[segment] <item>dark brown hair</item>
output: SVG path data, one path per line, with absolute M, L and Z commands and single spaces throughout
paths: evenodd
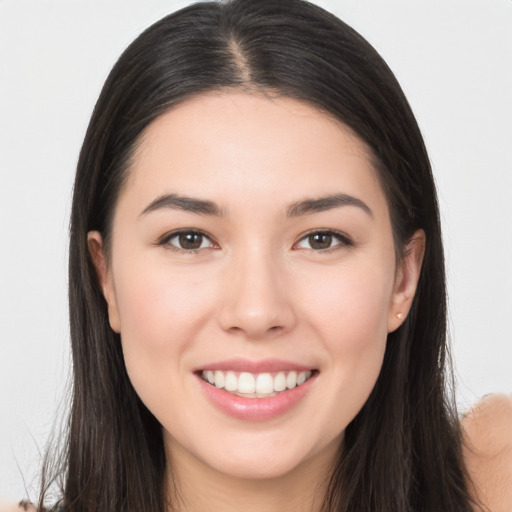
M 446 307 L 444 262 L 436 194 L 429 161 L 415 118 L 392 72 L 371 45 L 342 21 L 320 8 L 302 0 L 235 0 L 224 2 L 197 3 L 164 18 L 146 30 L 124 52 L 109 75 L 94 110 L 81 151 L 76 176 L 72 209 L 69 272 L 69 296 L 74 378 L 71 415 L 63 459 L 64 480 L 62 505 L 67 512 L 158 511 L 165 510 L 164 479 L 166 465 L 160 424 L 140 401 L 127 376 L 118 335 L 110 329 L 106 307 L 87 248 L 87 232 L 98 229 L 108 245 L 114 208 L 135 147 L 146 127 L 175 104 L 208 90 L 233 89 L 290 97 L 310 103 L 347 124 L 371 150 L 389 205 L 398 256 L 415 230 L 424 229 L 427 242 L 423 267 L 412 309 L 401 327 L 389 335 L 382 370 L 370 398 L 346 430 L 342 455 L 334 469 L 324 505 L 325 511 L 459 512 L 471 510 L 461 449 L 461 436 L 452 395 L 446 343 Z

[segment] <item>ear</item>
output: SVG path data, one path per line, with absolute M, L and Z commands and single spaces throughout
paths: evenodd
M 87 236 L 89 252 L 95 268 L 99 284 L 108 307 L 109 322 L 112 329 L 119 334 L 120 331 L 120 320 L 116 298 L 114 285 L 111 272 L 104 251 L 101 234 L 97 231 L 90 231 Z
M 423 230 L 418 230 L 413 235 L 406 246 L 404 255 L 398 263 L 392 297 L 388 315 L 388 333 L 396 330 L 404 321 L 410 309 L 416 290 L 421 271 L 425 250 L 426 237 Z

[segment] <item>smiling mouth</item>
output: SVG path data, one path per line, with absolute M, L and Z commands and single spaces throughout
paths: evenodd
M 217 388 L 222 389 L 233 395 L 246 398 L 266 398 L 276 396 L 281 393 L 295 388 L 302 385 L 313 376 L 317 374 L 318 370 L 296 371 L 283 371 L 272 373 L 256 373 L 215 370 L 203 370 L 198 373 L 204 381 Z

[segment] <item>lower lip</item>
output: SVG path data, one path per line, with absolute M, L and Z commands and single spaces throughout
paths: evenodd
M 203 391 L 214 406 L 222 412 L 237 419 L 248 421 L 264 421 L 276 418 L 284 414 L 293 408 L 303 399 L 310 389 L 318 374 L 315 372 L 308 380 L 301 385 L 294 388 L 281 392 L 274 396 L 266 398 L 246 398 L 234 395 L 222 389 L 217 388 L 203 380 L 199 375 L 197 376 Z

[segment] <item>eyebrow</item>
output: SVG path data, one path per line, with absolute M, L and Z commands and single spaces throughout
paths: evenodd
M 308 199 L 293 203 L 288 209 L 287 214 L 288 217 L 294 217 L 312 214 L 344 206 L 353 206 L 361 209 L 373 219 L 373 213 L 369 206 L 361 200 L 355 197 L 341 193 L 312 199 Z
M 307 199 L 293 203 L 289 207 L 287 211 L 287 217 L 295 217 L 312 214 L 344 206 L 353 206 L 361 209 L 373 219 L 373 213 L 369 206 L 361 200 L 347 194 L 340 193 L 313 199 Z M 215 202 L 174 194 L 167 194 L 158 197 L 154 200 L 142 211 L 141 216 L 162 209 L 173 209 L 186 211 L 201 215 L 207 215 L 220 216 L 225 215 L 223 211 Z
M 218 205 L 211 201 L 188 197 L 175 194 L 166 194 L 158 197 L 154 200 L 142 211 L 141 216 L 160 209 L 173 209 L 186 211 L 202 215 L 208 215 L 221 216 L 224 214 Z

